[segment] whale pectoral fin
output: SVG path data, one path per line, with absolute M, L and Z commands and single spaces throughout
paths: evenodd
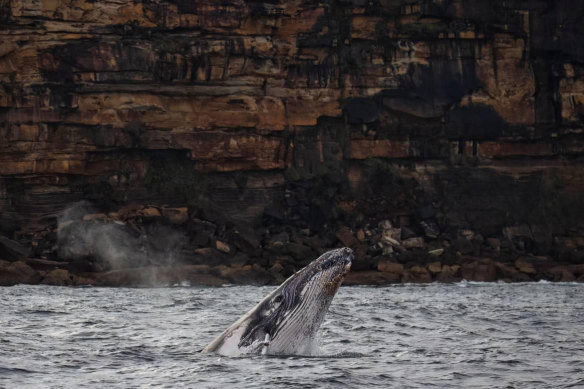
M 264 340 L 262 344 L 261 355 L 265 355 L 267 352 L 269 344 L 271 339 L 269 333 L 266 333 Z

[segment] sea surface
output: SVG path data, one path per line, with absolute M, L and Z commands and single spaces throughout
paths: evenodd
M 373 387 L 418 388 L 584 388 L 584 284 L 540 283 L 513 284 L 464 282 L 459 284 L 400 285 L 388 287 L 342 287 L 335 298 L 323 325 L 320 337 L 320 355 L 284 357 L 262 356 L 231 358 L 197 352 L 270 291 L 272 287 L 227 286 L 218 289 L 180 286 L 162 288 L 76 288 L 41 286 L 0 287 L 0 388 L 145 388 L 150 387 L 235 388 L 369 388 Z

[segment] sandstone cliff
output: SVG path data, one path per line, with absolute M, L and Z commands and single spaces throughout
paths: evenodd
M 582 1 L 484 0 L 188 1 L 0 0 L 0 233 L 30 249 L 30 257 L 63 261 L 56 225 L 65 208 L 81 200 L 90 200 L 102 220 L 134 221 L 138 232 L 154 220 L 183 232 L 188 239 L 181 248 L 187 263 L 211 248 L 206 258 L 221 255 L 241 265 L 292 270 L 323 248 L 345 244 L 356 248 L 360 270 L 383 268 L 382 261 L 421 267 L 431 280 L 440 277 L 427 263 L 449 266 L 486 257 L 512 262 L 522 258 L 554 265 L 584 261 L 584 30 Z M 407 281 L 417 270 L 397 278 Z

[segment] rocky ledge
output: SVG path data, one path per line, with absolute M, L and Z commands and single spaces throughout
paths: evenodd
M 4 237 L 0 237 L 0 253 L 10 261 L 0 261 L 0 285 L 39 284 L 70 286 L 156 286 L 181 285 L 219 286 L 227 284 L 248 284 L 259 285 L 278 284 L 330 248 L 342 246 L 352 247 L 356 255 L 352 268 L 345 281 L 345 285 L 383 285 L 398 283 L 458 282 L 462 280 L 490 282 L 501 280 L 507 282 L 545 281 L 584 282 L 584 264 L 572 257 L 556 258 L 520 252 L 516 247 L 535 243 L 524 236 L 508 230 L 502 240 L 491 238 L 486 241 L 473 231 L 464 230 L 459 238 L 452 242 L 433 239 L 434 230 L 427 224 L 424 236 L 415 236 L 414 231 L 406 227 L 395 228 L 388 219 L 355 231 L 347 227 L 340 227 L 334 233 L 327 230 L 316 233 L 307 228 L 296 231 L 276 220 L 267 220 L 255 227 L 236 222 L 218 211 L 206 208 L 197 214 L 190 213 L 188 208 L 166 208 L 131 206 L 109 213 L 95 213 L 88 203 L 80 203 L 66 211 L 52 234 L 56 239 L 52 248 L 53 259 L 29 257 L 30 251 L 18 243 Z M 584 245 L 584 237 L 570 243 L 575 249 Z
M 276 285 L 283 277 L 278 265 L 267 270 L 259 265 L 239 265 L 235 264 L 230 266 L 184 265 L 132 268 L 114 270 L 105 272 L 77 273 L 61 268 L 62 264 L 57 264 L 41 260 L 29 260 L 12 262 L 0 261 L 0 286 L 10 286 L 18 284 L 38 284 L 62 286 L 148 287 L 158 286 L 202 286 L 215 287 L 233 284 L 260 285 Z M 359 271 L 349 273 L 342 285 L 371 285 L 380 286 L 398 283 L 421 283 L 440 282 L 444 283 L 459 282 L 463 280 L 483 282 L 491 282 L 499 280 L 506 282 L 550 281 L 563 282 L 584 282 L 584 265 L 562 265 L 542 263 L 536 259 L 527 258 L 508 264 L 490 259 L 465 258 L 460 261 L 461 265 L 443 265 L 438 261 L 423 266 L 417 265 L 407 268 L 396 262 L 380 262 L 378 271 Z

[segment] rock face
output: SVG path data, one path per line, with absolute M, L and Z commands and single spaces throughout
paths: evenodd
M 84 222 L 120 221 L 138 237 L 155 224 L 167 225 L 188 237 L 181 247 L 190 254 L 188 263 L 207 263 L 211 257 L 222 264 L 281 268 L 284 276 L 326 248 L 344 244 L 354 247 L 361 271 L 374 271 L 380 259 L 407 264 L 401 278 L 421 282 L 434 279 L 457 280 L 464 274 L 481 279 L 515 278 L 515 270 L 534 278 L 571 279 L 563 272 L 540 273 L 540 265 L 513 265 L 521 256 L 545 257 L 559 267 L 584 261 L 584 48 L 584 2 L 572 0 L 551 3 L 539 0 L 510 1 L 444 0 L 304 1 L 99 1 L 0 1 L 0 233 L 25 248 L 33 258 L 59 260 L 58 221 L 71 204 L 89 199 L 96 208 Z M 85 249 L 71 265 L 102 271 L 112 270 L 92 261 L 96 250 Z M 493 257 L 509 268 L 480 262 L 479 257 Z M 289 240 L 272 246 L 272 237 L 284 232 Z M 443 268 L 425 268 L 439 256 Z M 396 280 L 384 274 L 374 281 Z M 373 227 L 385 219 L 389 228 Z M 23 259 L 11 249 L 12 257 L 0 259 Z
M 4 261 L 0 261 L 0 286 L 9 286 L 20 283 L 25 284 L 36 284 L 41 280 L 41 276 L 25 263 L 21 261 L 18 261 L 11 263 Z

